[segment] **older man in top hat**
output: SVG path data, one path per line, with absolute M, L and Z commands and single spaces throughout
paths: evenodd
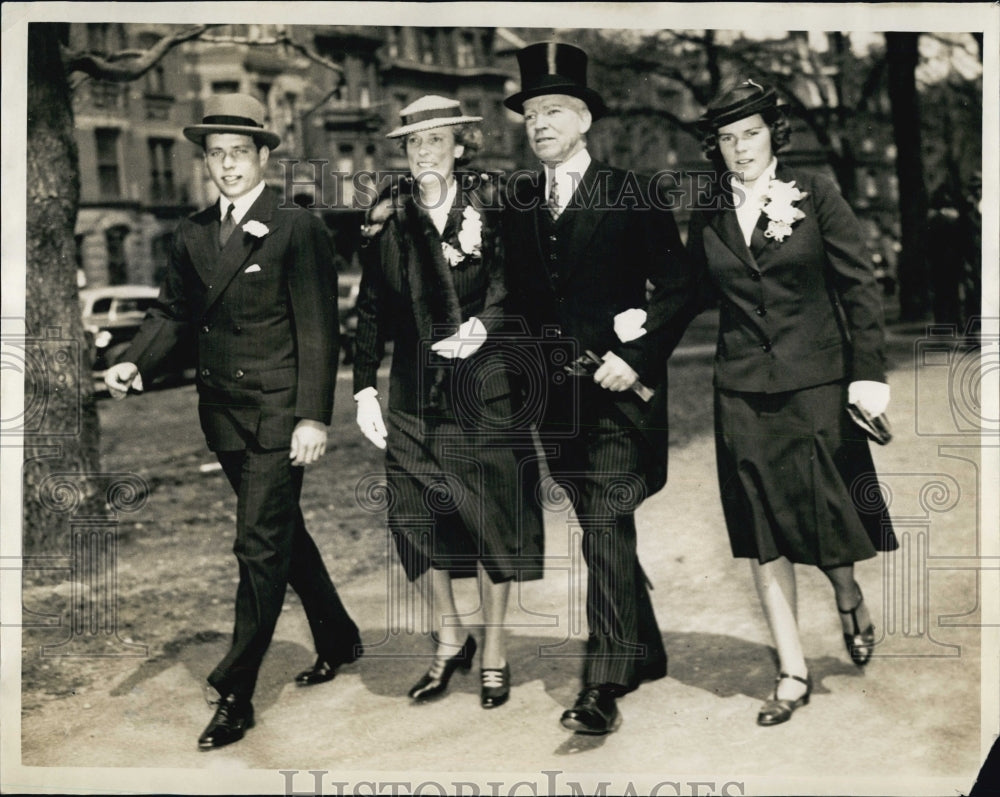
M 108 370 L 106 381 L 112 396 L 123 399 L 134 380 L 153 376 L 190 328 L 197 334 L 199 415 L 209 448 L 215 452 L 237 496 L 237 525 L 234 552 L 240 565 L 232 647 L 207 680 L 221 695 L 215 715 L 197 743 L 204 751 L 238 741 L 255 722 L 251 700 L 260 666 L 280 614 L 287 583 L 297 592 L 306 611 L 318 655 L 315 665 L 296 677 L 301 686 L 333 679 L 337 666 L 354 660 L 362 653 L 358 629 L 345 610 L 303 520 L 299 504 L 304 468 L 324 455 L 332 408 L 337 352 L 336 282 L 332 253 L 324 225 L 302 208 L 284 209 L 263 179 L 269 155 L 279 144 L 279 136 L 264 128 L 264 107 L 252 97 L 232 93 L 206 99 L 203 123 L 185 128 L 184 136 L 203 147 L 205 167 L 221 195 L 218 202 L 182 221 L 173 238 L 167 273 L 158 299 L 121 362 Z
M 583 553 L 588 566 L 587 615 L 590 630 L 583 673 L 584 686 L 574 706 L 562 714 L 562 725 L 577 732 L 601 734 L 614 730 L 620 722 L 616 698 L 637 687 L 641 681 L 665 676 L 667 659 L 636 549 L 635 507 L 666 483 L 666 359 L 684 330 L 679 315 L 692 289 L 690 268 L 671 212 L 645 179 L 591 159 L 585 137 L 593 121 L 606 112 L 603 100 L 586 82 L 587 55 L 572 45 L 542 41 L 518 52 L 522 89 L 504 102 L 511 109 L 523 115 L 530 146 L 544 168 L 508 186 L 509 207 L 506 219 L 509 312 L 522 316 L 548 356 L 549 379 L 540 431 L 552 476 L 568 493 L 583 531 Z M 573 362 L 568 379 L 562 363 Z

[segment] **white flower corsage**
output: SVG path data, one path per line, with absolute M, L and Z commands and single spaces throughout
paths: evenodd
M 615 333 L 622 343 L 627 343 L 645 335 L 647 331 L 644 327 L 647 317 L 646 311 L 638 308 L 631 308 L 616 315 L 613 320 Z
M 442 242 L 442 249 L 445 257 L 451 266 L 455 267 L 468 257 L 477 258 L 481 256 L 482 233 L 482 219 L 480 214 L 474 207 L 468 206 L 463 210 L 462 223 L 457 236 L 460 250 L 446 242 Z
M 442 242 L 442 250 L 445 258 L 451 267 L 455 267 L 464 260 L 465 256 L 458 250 L 450 244 L 446 242 Z
M 261 238 L 269 234 L 270 230 L 265 224 L 256 220 L 251 220 L 242 225 L 242 230 L 247 233 L 257 238 Z
M 771 180 L 768 185 L 767 191 L 762 198 L 762 212 L 768 217 L 769 222 L 764 234 L 768 238 L 781 242 L 792 233 L 792 226 L 795 222 L 805 218 L 805 213 L 798 208 L 794 207 L 793 203 L 808 197 L 808 193 L 800 190 L 795 186 L 795 181 L 787 182 Z

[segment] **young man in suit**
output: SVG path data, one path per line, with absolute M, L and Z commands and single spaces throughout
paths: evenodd
M 615 699 L 647 680 L 665 676 L 667 659 L 636 549 L 635 507 L 666 483 L 666 360 L 684 329 L 675 319 L 691 293 L 690 271 L 672 214 L 641 178 L 591 159 L 585 135 L 606 107 L 598 94 L 586 85 L 587 56 L 581 49 L 565 44 L 542 41 L 518 52 L 522 89 L 504 103 L 524 116 L 529 143 L 544 168 L 536 175 L 524 176 L 508 186 L 506 224 L 509 313 L 522 317 L 545 355 L 549 378 L 540 433 L 553 479 L 567 490 L 583 532 L 583 554 L 588 566 L 587 612 L 589 635 L 583 674 L 584 689 L 560 721 L 569 730 L 599 734 L 615 730 L 620 720 Z M 591 351 L 602 361 L 591 375 L 566 377 L 563 363 Z
M 106 382 L 112 397 L 124 399 L 132 383 L 153 376 L 189 327 L 197 334 L 199 415 L 208 446 L 215 452 L 237 496 L 237 525 L 234 552 L 240 566 L 232 647 L 207 680 L 221 696 L 214 716 L 197 743 L 204 751 L 237 742 L 255 722 L 251 700 L 261 662 L 271 640 L 288 583 L 298 593 L 307 615 L 318 655 L 315 665 L 295 678 L 301 686 L 332 680 L 339 665 L 355 660 L 362 652 L 358 629 L 344 608 L 304 522 L 299 503 L 304 468 L 323 456 L 331 417 L 338 348 L 337 295 L 332 251 L 323 225 L 304 209 L 279 209 L 279 198 L 264 183 L 265 166 L 280 137 L 264 128 L 264 107 L 252 97 L 229 93 L 207 99 L 203 123 L 183 129 L 186 137 L 203 147 L 205 166 L 221 195 L 218 202 L 181 222 L 174 236 L 167 274 L 156 306 L 151 309 L 122 361 L 107 371 Z

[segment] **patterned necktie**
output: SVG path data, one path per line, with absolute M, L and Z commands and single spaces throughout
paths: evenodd
M 233 217 L 234 205 L 229 203 L 227 212 L 220 225 L 219 234 L 219 244 L 220 248 L 224 247 L 229 238 L 235 229 L 236 225 L 235 221 Z
M 558 186 L 554 171 L 550 176 L 549 182 L 550 186 L 546 205 L 549 213 L 553 220 L 557 220 L 561 212 L 559 202 L 559 195 Z

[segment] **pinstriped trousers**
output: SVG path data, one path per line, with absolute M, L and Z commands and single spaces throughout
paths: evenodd
M 594 385 L 571 380 L 581 391 L 575 433 L 567 436 L 566 415 L 557 408 L 573 398 L 560 389 L 550 391 L 546 421 L 540 429 L 542 444 L 552 452 L 546 457 L 552 477 L 568 494 L 583 532 L 582 552 L 588 568 L 586 608 L 589 632 L 583 676 L 584 685 L 611 685 L 624 692 L 637 687 L 643 668 L 667 659 L 645 579 L 636 551 L 637 536 L 633 513 L 647 493 L 643 473 L 644 451 L 640 435 Z

